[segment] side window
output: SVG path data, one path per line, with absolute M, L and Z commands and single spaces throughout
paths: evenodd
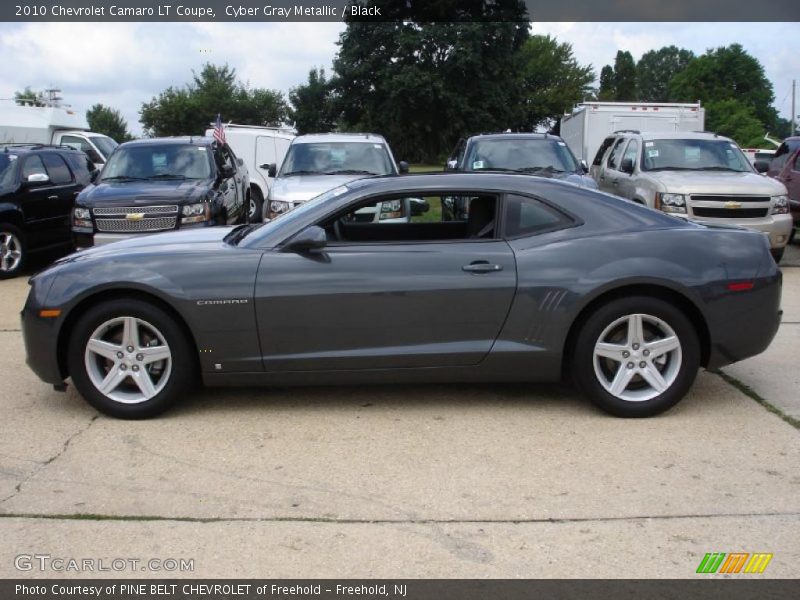
M 800 172 L 800 152 L 798 152 L 799 153 L 796 153 L 793 167 L 793 171 Z
M 593 166 L 600 166 L 602 162 L 602 159 L 608 149 L 613 143 L 615 138 L 613 137 L 607 137 L 603 142 L 597 152 L 592 163 Z
M 76 181 L 82 185 L 89 184 L 92 172 L 96 170 L 94 165 L 87 155 L 80 153 L 69 153 L 64 157 L 75 176 Z
M 72 175 L 63 159 L 59 155 L 52 153 L 47 153 L 42 155 L 43 160 L 51 181 L 55 185 L 60 185 L 67 184 L 72 182 Z
M 632 139 L 629 143 L 626 149 L 623 157 L 623 161 L 630 160 L 632 161 L 634 165 L 635 165 L 639 147 L 637 139 Z
M 30 175 L 37 174 L 42 174 L 47 175 L 47 172 L 41 159 L 38 155 L 33 155 L 25 158 L 22 170 L 22 180 L 26 181 Z
M 780 145 L 773 158 L 771 166 L 774 169 L 780 169 L 785 163 L 788 157 L 789 150 L 788 146 L 785 142 Z
M 215 160 L 217 164 L 220 169 L 226 167 L 233 169 L 235 171 L 236 168 L 231 154 L 227 148 L 224 147 L 219 149 L 214 152 Z
M 566 216 L 543 203 L 532 198 L 509 194 L 506 198 L 505 219 L 505 236 L 512 238 L 557 229 L 567 225 L 571 222 Z
M 626 141 L 626 138 L 620 138 L 616 143 L 612 149 L 607 160 L 606 164 L 608 168 L 618 169 L 622 154 L 622 148 Z

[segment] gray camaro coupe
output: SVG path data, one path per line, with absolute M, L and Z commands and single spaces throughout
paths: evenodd
M 266 224 L 154 234 L 72 254 L 34 277 L 22 317 L 28 363 L 40 378 L 62 390 L 67 377 L 95 408 L 119 418 L 144 418 L 163 412 L 200 379 L 209 386 L 470 381 L 497 382 L 546 382 L 570 376 L 592 401 L 613 415 L 643 418 L 669 409 L 687 393 L 700 367 L 716 368 L 763 352 L 774 337 L 780 322 L 781 274 L 771 256 L 766 235 L 744 229 L 698 225 L 599 192 L 544 178 L 499 174 L 440 174 L 364 179 L 333 189 Z M 432 210 L 410 223 L 359 221 L 358 210 L 410 197 L 426 199 Z M 436 220 L 442 198 L 467 197 L 470 211 L 462 221 Z

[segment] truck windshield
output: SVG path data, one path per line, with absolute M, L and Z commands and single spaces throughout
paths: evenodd
M 296 175 L 317 174 L 386 175 L 395 173 L 395 169 L 384 144 L 368 142 L 313 142 L 291 144 L 278 175 L 284 177 Z
M 488 170 L 507 170 L 525 172 L 548 171 L 574 172 L 578 171 L 578 164 L 572 153 L 563 141 L 551 138 L 541 138 L 517 139 L 509 137 L 505 139 L 492 139 L 478 140 L 472 144 L 465 161 L 465 170 L 471 171 Z
M 91 136 L 91 140 L 101 153 L 107 159 L 119 144 L 111 138 L 106 136 L 99 136 Z
M 101 181 L 132 179 L 205 179 L 210 177 L 212 172 L 209 153 L 206 147 L 187 144 L 142 145 L 122 146 L 109 159 L 102 173 Z
M 641 162 L 642 171 L 669 170 L 711 170 L 745 172 L 753 172 L 750 163 L 736 144 L 725 140 L 699 139 L 664 139 L 658 140 L 645 141 Z

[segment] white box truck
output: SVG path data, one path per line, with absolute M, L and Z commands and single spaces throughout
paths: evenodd
M 13 100 L 0 101 L 0 144 L 46 144 L 71 146 L 86 153 L 97 168 L 101 168 L 118 144 L 110 137 L 89 131 L 88 123 L 83 115 L 67 107 L 55 105 L 45 106 L 22 105 Z
M 251 198 L 251 205 L 248 210 L 252 217 L 261 214 L 263 202 L 268 196 L 272 180 L 269 176 L 269 165 L 274 165 L 279 169 L 295 134 L 294 130 L 286 128 L 278 128 L 235 124 L 231 123 L 223 126 L 225 133 L 226 141 L 238 158 L 242 159 L 248 170 L 250 178 Z M 213 125 L 204 133 L 209 137 L 213 135 Z
M 704 132 L 704 110 L 700 103 L 585 102 L 577 105 L 571 114 L 562 116 L 559 134 L 579 160 L 584 160 L 590 165 L 605 137 L 617 131 L 630 130 L 645 132 Z

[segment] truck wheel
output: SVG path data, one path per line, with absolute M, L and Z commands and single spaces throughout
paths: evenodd
M 0 223 L 0 279 L 7 279 L 15 277 L 21 272 L 24 267 L 27 257 L 27 251 L 25 237 L 19 229 L 12 225 L 4 223 Z
M 101 303 L 89 309 L 76 323 L 68 343 L 68 369 L 75 387 L 92 406 L 104 413 L 117 418 L 134 419 L 153 417 L 163 412 L 185 393 L 196 380 L 196 360 L 190 342 L 174 318 L 163 310 L 145 301 L 133 299 L 127 300 L 120 299 Z
M 249 197 L 249 201 L 247 223 L 258 223 L 262 221 L 262 217 L 263 197 L 259 189 L 252 185 Z
M 692 385 L 700 365 L 700 346 L 695 329 L 684 313 L 672 304 L 653 297 L 633 296 L 612 301 L 600 307 L 588 317 L 577 337 L 572 358 L 572 371 L 576 384 L 591 401 L 605 411 L 620 417 L 647 417 L 666 411 L 680 401 Z

